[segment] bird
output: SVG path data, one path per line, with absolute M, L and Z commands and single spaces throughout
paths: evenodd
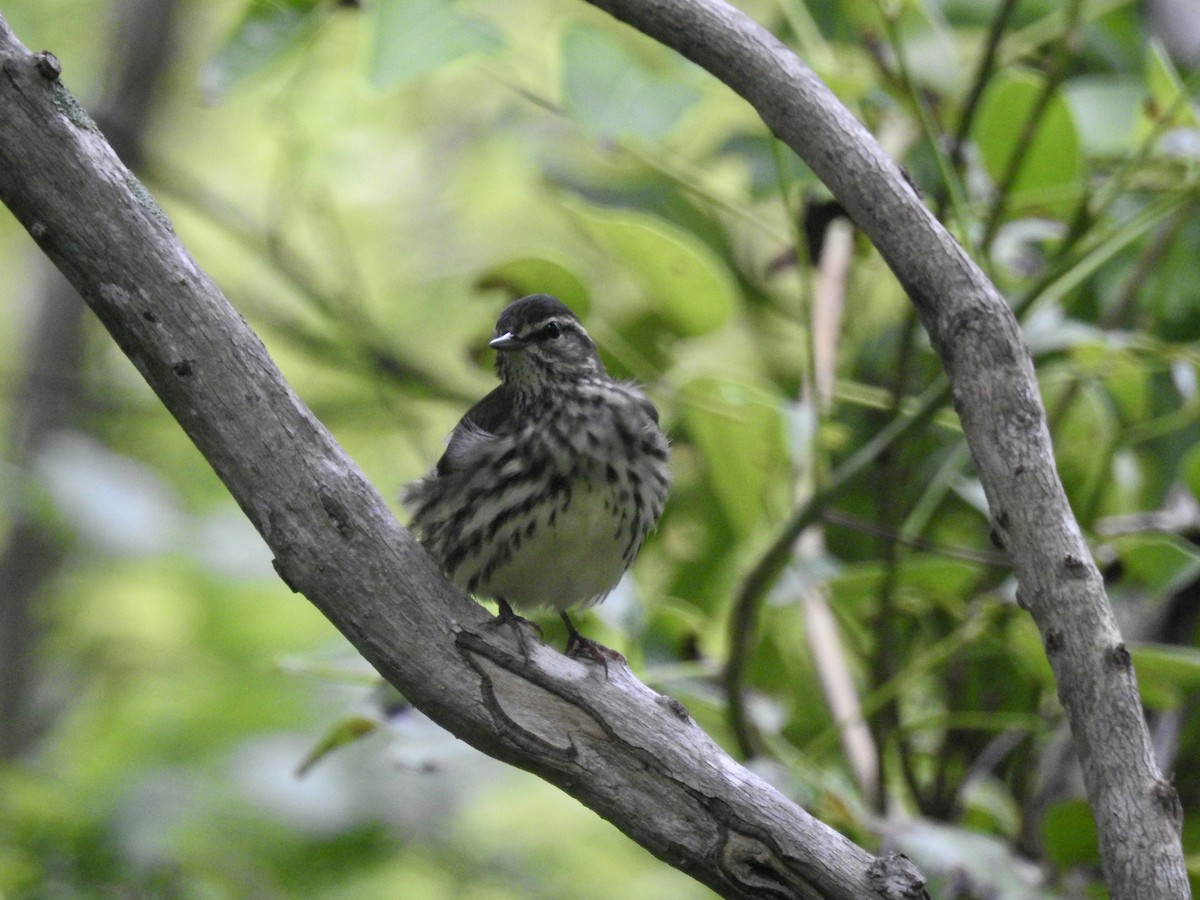
M 582 322 L 568 306 L 549 294 L 534 294 L 514 300 L 502 311 L 489 344 L 496 352 L 497 386 L 469 409 L 450 434 L 445 451 L 431 472 L 405 487 L 401 500 L 411 514 L 410 528 L 454 585 L 474 596 L 496 600 L 499 621 L 517 626 L 528 622 L 514 610 L 556 609 L 567 630 L 567 656 L 588 655 L 600 662 L 620 655 L 579 633 L 566 611 L 599 603 L 617 585 L 662 514 L 670 487 L 669 442 L 659 424 L 658 411 L 636 384 L 611 378 Z M 524 651 L 524 638 L 518 626 L 517 637 Z

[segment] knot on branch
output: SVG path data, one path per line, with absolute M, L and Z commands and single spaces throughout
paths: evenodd
M 1082 579 L 1088 577 L 1090 565 L 1088 561 L 1073 554 L 1067 554 L 1063 560 L 1064 566 L 1067 573 L 1070 577 Z
M 929 896 L 925 888 L 925 880 L 915 865 L 903 854 L 892 853 L 876 858 L 870 865 L 868 871 L 868 882 L 873 890 L 888 900 L 928 900 Z
M 1181 831 L 1183 822 L 1183 809 L 1178 793 L 1174 786 L 1170 781 L 1163 779 L 1158 779 L 1155 783 L 1153 790 L 1154 797 L 1161 808 L 1165 811 L 1177 833 Z
M 56 82 L 60 77 L 62 70 L 61 62 L 51 51 L 39 51 L 34 56 L 35 66 L 39 74 L 48 81 Z
M 1109 652 L 1107 661 L 1112 668 L 1119 670 L 1130 670 L 1132 663 L 1131 655 L 1124 643 L 1117 643 Z
M 787 898 L 813 896 L 821 894 L 813 885 L 805 881 L 799 874 L 788 867 L 775 848 L 754 835 L 733 829 L 727 824 L 722 830 L 722 842 L 719 852 L 721 868 L 729 879 L 756 897 L 772 897 Z
M 346 537 L 354 532 L 350 521 L 350 512 L 337 496 L 332 492 L 322 489 L 319 493 L 320 503 L 332 524 L 341 536 Z

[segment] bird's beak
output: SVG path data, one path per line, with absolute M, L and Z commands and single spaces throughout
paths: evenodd
M 499 351 L 507 351 L 518 350 L 526 346 L 527 342 L 517 337 L 510 332 L 506 332 L 490 341 L 489 346 Z

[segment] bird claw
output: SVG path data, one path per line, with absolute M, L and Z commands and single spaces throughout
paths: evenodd
M 539 624 L 515 613 L 512 608 L 506 601 L 500 599 L 497 601 L 499 608 L 497 616 L 487 623 L 488 627 L 497 627 L 506 626 L 511 629 L 517 641 L 520 650 L 525 662 L 529 662 L 529 651 L 526 634 L 526 628 L 533 630 L 540 640 L 542 634 L 542 630 Z
M 566 656 L 573 659 L 577 659 L 585 655 L 603 666 L 606 681 L 609 673 L 608 668 L 609 659 L 621 665 L 627 664 L 626 658 L 622 654 L 595 641 L 582 635 L 574 626 L 564 611 L 559 614 L 568 630 L 568 640 L 564 651 Z
M 608 676 L 608 661 L 611 660 L 622 665 L 628 664 L 626 658 L 619 652 L 603 645 L 598 642 L 575 633 L 569 637 L 565 651 L 565 655 L 575 660 L 585 655 L 603 666 L 606 680 Z
M 577 659 L 587 657 L 603 666 L 606 681 L 609 673 L 608 665 L 609 660 L 621 665 L 627 665 L 627 660 L 622 654 L 596 641 L 582 635 L 575 627 L 565 613 L 561 611 L 560 615 L 568 631 L 568 638 L 564 653 L 568 658 Z M 540 624 L 516 614 L 508 602 L 498 598 L 498 614 L 485 625 L 489 627 L 509 627 L 513 632 L 525 662 L 529 663 L 529 649 L 526 629 L 534 631 L 540 640 L 543 633 Z

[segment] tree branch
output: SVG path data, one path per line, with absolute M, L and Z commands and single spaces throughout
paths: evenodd
M 1030 611 L 1040 631 L 1080 757 L 1086 789 L 1096 822 L 1106 878 L 1114 899 L 1190 896 L 1180 841 L 1182 809 L 1173 786 L 1161 776 L 1154 761 L 1131 664 L 1095 566 L 1059 481 L 1033 366 L 1014 315 L 996 289 L 923 204 L 897 166 L 827 88 L 791 51 L 748 17 L 719 0 L 590 0 L 593 4 L 701 65 L 751 103 L 774 133 L 809 165 L 873 242 L 911 298 L 951 381 L 954 402 L 989 502 L 994 540 L 1009 551 L 1019 584 L 1019 602 Z
M 536 641 L 524 659 L 507 629 L 487 629 L 488 613 L 445 582 L 436 566 L 394 518 L 383 499 L 281 377 L 262 344 L 177 240 L 165 215 L 120 161 L 60 81 L 54 58 L 25 50 L 0 17 L 0 197 L 44 251 L 67 276 L 215 470 L 273 551 L 277 570 L 287 584 L 310 599 L 380 672 L 429 717 L 485 753 L 535 773 L 595 810 L 653 853 L 727 897 L 898 898 L 922 896 L 922 878 L 902 856 L 875 858 L 820 822 L 729 758 L 672 699 L 656 694 L 620 666 L 610 665 L 607 680 L 600 668 L 565 658 Z

